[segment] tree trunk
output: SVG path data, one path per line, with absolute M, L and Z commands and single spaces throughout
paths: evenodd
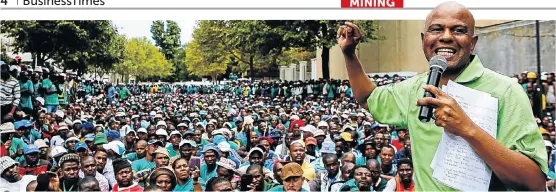
M 329 68 L 329 55 L 330 49 L 327 47 L 323 46 L 322 49 L 321 60 L 322 58 L 322 65 L 323 79 L 330 79 Z
M 250 70 L 249 68 L 250 75 L 249 75 L 252 81 L 253 79 L 254 81 L 254 57 L 252 56 L 250 56 L 249 64 Z

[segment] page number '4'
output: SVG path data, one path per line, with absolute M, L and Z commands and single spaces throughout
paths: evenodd
M 8 1 L 6 0 L 0 0 L 0 4 L 2 4 L 7 5 Z

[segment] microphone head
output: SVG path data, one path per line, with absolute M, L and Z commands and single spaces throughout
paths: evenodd
M 440 68 L 442 70 L 440 71 L 445 71 L 445 70 L 447 67 L 447 61 L 444 57 L 439 55 L 436 55 L 432 57 L 429 62 L 429 67 L 432 69 L 434 67 Z

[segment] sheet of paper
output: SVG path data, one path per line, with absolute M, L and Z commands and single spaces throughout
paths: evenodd
M 490 183 L 492 172 L 480 157 L 476 154 L 468 143 L 463 138 L 444 132 L 430 166 L 433 170 L 433 178 L 443 184 L 462 191 L 487 191 Z M 481 92 L 450 81 L 444 90 L 447 93 L 457 101 L 460 106 L 471 119 L 476 124 L 496 139 L 498 108 L 498 100 L 487 93 Z

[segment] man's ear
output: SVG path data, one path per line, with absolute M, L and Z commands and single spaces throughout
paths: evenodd
M 471 40 L 471 53 L 473 53 L 475 49 L 475 47 L 478 41 L 479 37 L 476 35 L 474 35 Z

